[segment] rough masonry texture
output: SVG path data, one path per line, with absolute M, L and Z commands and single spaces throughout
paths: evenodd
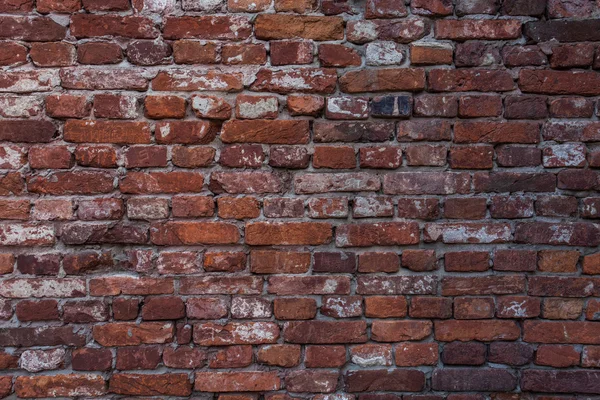
M 600 399 L 600 21 L 600 1 L 589 0 L 0 0 L 0 397 L 21 398 L 264 400 L 573 400 Z

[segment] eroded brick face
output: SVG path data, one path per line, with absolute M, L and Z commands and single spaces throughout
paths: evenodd
M 600 397 L 600 102 L 600 1 L 589 0 L 0 0 L 0 398 L 39 398 L 279 400 L 573 400 Z

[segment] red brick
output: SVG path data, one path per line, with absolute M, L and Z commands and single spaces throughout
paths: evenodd
M 97 348 L 81 348 L 73 350 L 71 362 L 74 370 L 79 371 L 108 371 L 112 366 L 112 354 L 110 349 Z
M 359 150 L 359 154 L 360 166 L 364 168 L 368 168 L 395 169 L 401 166 L 402 162 L 402 151 L 400 147 L 395 147 L 391 146 L 387 147 L 361 147 Z
M 357 294 L 364 294 L 390 295 L 397 294 L 433 294 L 437 292 L 437 279 L 433 276 L 429 275 L 423 276 L 397 276 L 393 277 L 377 276 L 370 276 L 359 276 L 357 279 Z
M 89 11 L 124 11 L 130 8 L 129 2 L 125 0 L 108 0 L 104 1 L 94 0 L 82 0 L 84 8 Z
M 539 136 L 539 125 L 534 123 L 524 123 L 520 122 L 504 123 L 480 122 L 459 122 L 455 127 L 455 143 L 474 143 L 478 142 L 489 143 L 537 143 L 540 141 Z
M 479 67 L 491 65 L 497 65 L 501 64 L 501 57 L 499 49 L 495 46 L 479 41 L 470 41 L 463 43 L 456 44 L 455 55 L 455 65 L 458 67 Z
M 288 198 L 274 198 L 272 199 L 266 199 L 263 203 L 263 213 L 268 218 L 287 218 L 302 217 L 304 214 L 304 202 L 302 199 Z
M 326 367 L 334 368 L 343 366 L 346 362 L 346 351 L 344 346 L 326 345 L 310 345 L 306 346 L 305 359 L 305 365 L 310 368 L 328 368 Z
M 464 343 L 458 342 L 453 342 L 451 343 L 445 344 L 441 355 L 442 362 L 447 365 L 481 365 L 485 363 L 486 357 L 486 347 L 483 343 L 471 342 Z
M 284 144 L 298 144 L 307 143 L 309 134 L 308 129 L 308 123 L 305 121 L 270 121 L 259 120 L 255 121 L 232 121 L 225 123 L 220 139 L 227 143 L 261 143 Z
M 29 219 L 30 205 L 28 200 L 0 200 L 0 219 L 15 220 L 25 220 Z
M 469 277 L 447 277 L 442 280 L 442 293 L 445 297 L 449 295 L 456 296 L 463 295 L 508 294 L 525 293 L 525 281 L 524 277 L 517 275 L 504 275 L 496 277 L 489 276 Z
M 131 96 L 107 94 L 98 94 L 94 96 L 94 115 L 99 118 L 118 119 L 134 119 L 138 115 L 137 110 L 137 99 Z
M 0 11 L 4 13 L 4 12 L 8 13 L 17 12 L 30 12 L 34 9 L 34 4 L 33 0 L 29 0 L 24 2 L 15 0 L 3 0 L 0 4 Z
M 275 276 L 268 279 L 268 292 L 282 295 L 307 294 L 349 294 L 349 289 L 350 283 L 347 277 L 319 276 L 303 276 L 297 277 Z
M 241 322 L 237 323 L 231 323 L 224 325 L 213 323 L 198 324 L 194 326 L 194 343 L 206 346 L 215 346 L 249 344 L 268 344 L 277 342 L 279 334 L 279 327 L 275 324 L 268 322 Z
M 286 341 L 292 343 L 330 344 L 343 343 L 362 343 L 367 341 L 366 328 L 366 323 L 363 321 L 295 321 L 293 322 L 286 322 L 284 326 L 283 336 Z
M 271 64 L 274 65 L 311 64 L 313 62 L 313 45 L 311 41 L 290 40 L 285 41 L 270 41 L 270 50 Z
M 151 229 L 151 242 L 161 245 L 176 244 L 227 244 L 236 243 L 239 239 L 239 233 L 237 228 L 233 225 L 225 223 L 201 222 L 186 222 L 175 221 L 164 224 L 156 224 Z
M 447 0 L 413 0 L 411 4 L 412 12 L 418 15 L 423 15 L 430 16 L 428 15 L 440 16 L 451 15 L 453 12 L 453 6 L 451 1 Z
M 314 318 L 317 311 L 316 300 L 309 298 L 276 298 L 274 301 L 274 314 L 277 319 L 288 320 L 305 320 Z
M 138 71 L 130 69 L 123 69 L 114 74 L 111 70 L 92 69 L 65 68 L 60 71 L 61 85 L 65 88 L 69 89 L 88 90 L 126 90 L 145 91 L 148 87 L 148 79 Z
M 436 39 L 469 40 L 475 39 L 488 40 L 517 39 L 521 33 L 521 21 L 517 20 L 442 20 L 436 22 L 435 31 L 435 35 Z
M 136 65 L 151 66 L 171 63 L 172 50 L 169 44 L 156 40 L 135 40 L 130 42 L 129 43 L 127 49 L 127 57 L 130 63 Z
M 432 376 L 432 389 L 437 390 L 472 391 L 488 390 L 501 391 L 511 391 L 517 387 L 517 377 L 512 373 L 507 370 L 485 369 L 479 369 L 475 371 L 465 368 L 454 368 L 452 369 L 439 369 L 435 370 Z
M 306 16 L 263 14 L 258 16 L 255 22 L 255 34 L 258 39 L 268 40 L 279 39 L 300 38 L 318 40 L 338 40 L 343 38 L 343 20 L 338 17 L 322 17 Z
M 383 142 L 388 140 L 394 135 L 394 125 L 387 122 L 352 122 L 315 122 L 313 126 L 314 128 L 314 138 L 315 142 L 325 143 L 334 142 L 357 142 L 361 141 L 376 142 Z
M 63 259 L 63 268 L 67 274 L 77 274 L 107 269 L 114 266 L 113 255 L 109 252 L 98 253 L 94 252 L 84 252 L 74 255 L 66 255 Z
M 412 297 L 409 311 L 409 315 L 413 318 L 435 318 L 444 319 L 452 317 L 452 300 L 447 298 L 427 297 Z
M 346 385 L 346 390 L 350 392 L 379 391 L 402 391 L 417 392 L 422 391 L 425 385 L 425 376 L 423 372 L 417 370 L 403 369 L 395 369 L 391 370 L 356 370 L 347 372 L 344 378 Z
M 430 335 L 432 330 L 432 325 L 431 321 L 406 320 L 407 321 L 381 321 L 377 320 L 372 323 L 371 332 L 371 339 L 378 342 L 393 342 L 409 340 L 421 340 Z
M 321 96 L 307 95 L 290 95 L 287 99 L 287 107 L 291 115 L 303 115 L 318 116 L 321 112 L 324 107 L 324 100 Z
M 173 48 L 173 58 L 176 64 L 217 64 L 219 47 L 214 43 L 204 43 L 199 41 L 187 40 L 177 40 L 172 44 Z
M 340 67 L 361 66 L 361 57 L 354 49 L 342 45 L 334 44 L 322 44 L 319 46 L 318 55 L 319 61 L 323 67 Z
M 183 318 L 185 314 L 184 305 L 183 301 L 178 297 L 147 297 L 142 308 L 142 320 L 171 320 Z
M 117 349 L 116 366 L 119 370 L 155 369 L 160 362 L 162 357 L 161 351 L 158 347 L 152 346 L 146 346 L 142 347 L 128 347 Z
M 277 98 L 273 96 L 258 96 L 238 95 L 236 99 L 236 105 L 235 109 L 237 118 L 244 119 L 273 119 L 278 117 L 278 108 L 279 106 Z
M 154 173 L 130 172 L 127 176 L 122 179 L 119 186 L 124 193 L 142 194 L 159 193 L 201 192 L 204 181 L 203 174 L 188 172 L 158 172 Z
M 228 301 L 223 298 L 213 297 L 204 297 L 200 298 L 189 298 L 186 304 L 186 313 L 189 318 L 206 319 L 215 319 L 227 316 L 228 312 Z
M 550 0 L 548 3 L 548 11 L 550 18 L 581 17 L 588 17 L 592 13 L 594 8 L 592 4 L 583 1 L 569 2 L 562 0 Z
M 299 169 L 308 167 L 310 156 L 306 148 L 302 147 L 288 146 L 272 146 L 270 152 L 269 165 L 276 168 L 280 168 Z
M 195 147 L 177 146 L 172 148 L 171 153 L 171 160 L 173 165 L 184 168 L 196 168 L 210 166 L 214 160 L 216 152 L 214 148 L 208 147 Z
M 243 65 L 252 64 L 259 65 L 266 64 L 267 58 L 267 54 L 265 46 L 262 44 L 224 44 L 221 54 L 222 62 L 227 65 Z
M 275 372 L 196 372 L 194 390 L 204 392 L 223 392 L 258 391 L 260 392 L 278 390 L 281 385 L 280 379 Z
M 263 0 L 258 2 L 253 2 L 250 0 L 228 0 L 228 10 L 234 12 L 258 12 L 263 11 L 271 5 L 270 1 Z
M 191 16 L 171 17 L 167 17 L 164 23 L 163 34 L 166 39 L 181 39 L 196 38 L 206 40 L 241 40 L 246 38 L 252 33 L 252 28 L 247 17 L 239 16 L 214 16 L 212 15 L 195 17 Z
M 159 72 L 152 81 L 152 88 L 156 91 L 214 91 L 233 92 L 242 90 L 242 78 L 240 73 L 232 73 L 226 74 L 222 72 L 215 70 L 202 71 L 198 72 L 194 71 L 168 70 Z
M 502 98 L 497 96 L 484 95 L 486 96 L 461 96 L 459 99 L 459 117 L 498 117 L 502 112 Z
M 66 27 L 59 24 L 52 19 L 47 17 L 37 17 L 33 16 L 29 18 L 17 16 L 2 16 L 0 19 L 0 37 L 33 42 L 44 42 L 59 41 L 65 38 L 66 31 Z
M 452 64 L 453 52 L 451 47 L 442 45 L 436 45 L 411 45 L 410 50 L 410 56 L 411 64 L 416 65 L 435 65 Z
M 0 274 L 4 275 L 5 274 L 9 274 L 13 272 L 15 262 L 15 258 L 12 254 L 8 253 L 1 253 L 0 256 Z
M 556 185 L 556 178 L 554 174 L 538 173 L 540 174 L 532 173 L 495 172 L 497 173 L 478 173 L 474 174 L 474 185 L 476 193 L 487 192 L 516 192 L 520 191 L 529 192 L 554 192 Z
M 455 91 L 459 92 L 468 91 L 480 91 L 487 92 L 496 91 L 501 92 L 513 90 L 515 85 L 511 76 L 507 71 L 499 70 L 467 69 L 452 70 L 448 69 L 434 69 L 429 72 L 428 79 L 428 84 L 432 91 L 441 92 L 446 92 Z
M 401 245 L 414 244 L 418 242 L 419 234 L 419 228 L 417 224 L 413 222 L 405 222 L 389 223 L 379 223 L 344 225 L 337 228 L 336 233 L 336 244 L 340 247 L 352 247 L 356 246 L 361 247 L 377 245 L 384 246 Z
M 468 341 L 472 340 L 483 341 L 508 340 L 516 340 L 520 335 L 520 327 L 513 321 L 489 320 L 468 321 L 466 320 L 446 320 L 444 321 L 435 321 L 435 340 L 447 342 L 458 340 L 461 341 Z
M 83 118 L 89 116 L 91 109 L 91 104 L 85 96 L 63 95 L 52 95 L 45 98 L 46 114 L 55 118 Z
M 296 345 L 268 345 L 260 347 L 258 353 L 258 362 L 264 364 L 289 368 L 297 365 L 300 363 L 301 347 Z
M 236 219 L 241 220 L 246 219 L 257 218 L 260 213 L 260 206 L 257 200 L 251 197 L 236 198 L 228 197 L 222 197 L 217 200 L 218 214 L 220 218 L 227 219 Z
M 93 14 L 75 14 L 71 16 L 70 28 L 72 35 L 78 38 L 85 38 L 107 36 L 118 36 L 127 38 L 148 39 L 152 39 L 157 37 L 159 33 L 154 24 L 148 17 L 134 16 L 105 15 Z
M 582 264 L 583 272 L 585 274 L 600 274 L 600 253 L 595 253 L 597 254 L 592 254 L 584 256 Z
M 347 93 L 373 92 L 400 91 L 419 91 L 425 88 L 425 70 L 417 68 L 408 68 L 403 70 L 392 69 L 349 71 L 340 77 L 339 82 L 341 91 Z
M 310 265 L 310 257 L 309 253 L 303 252 L 292 252 L 268 250 L 253 250 L 250 256 L 251 260 L 250 265 L 252 272 L 257 273 L 298 273 L 307 272 Z
M 63 42 L 53 42 L 51 43 L 34 43 L 30 49 L 29 53 L 34 65 L 41 67 L 63 67 L 72 65 L 75 63 L 76 53 L 75 48 L 73 45 Z
M 580 352 L 576 350 L 573 346 L 565 345 L 540 345 L 536 352 L 535 363 L 538 365 L 548 366 L 556 368 L 562 368 L 579 365 L 581 356 Z
M 596 335 L 598 327 L 595 322 L 569 321 L 559 321 L 555 322 L 539 321 L 526 321 L 524 324 L 524 341 L 528 342 L 558 344 L 568 343 L 573 344 L 597 344 L 598 340 Z
M 405 297 L 401 296 L 372 296 L 368 297 L 365 297 L 365 316 L 375 318 L 384 318 L 405 317 L 407 314 L 407 302 Z
M 405 17 L 407 14 L 406 6 L 402 3 L 398 3 L 393 1 L 387 0 L 369 0 L 366 5 L 365 16 L 367 18 L 390 18 Z
M 454 303 L 454 315 L 456 319 L 484 319 L 493 317 L 495 308 L 494 301 L 492 298 L 479 298 L 461 297 L 459 298 L 455 298 Z
M 27 61 L 27 48 L 24 46 L 14 42 L 4 42 L 0 44 L 0 65 L 7 66 L 14 66 L 26 63 Z
M 44 177 L 40 176 L 32 176 L 27 178 L 27 187 L 30 192 L 44 194 L 57 194 L 61 195 L 68 194 L 88 194 L 107 193 L 113 191 L 113 176 L 107 173 L 99 172 L 57 172 Z
M 522 296 L 504 296 L 499 298 L 498 297 L 496 315 L 500 318 L 517 318 L 521 319 L 526 318 L 534 318 L 539 316 L 541 312 L 541 301 L 539 298 Z
M 282 191 L 283 183 L 281 176 L 270 172 L 234 172 L 218 171 L 211 174 L 209 189 L 214 193 L 218 194 L 223 193 L 240 194 L 245 193 L 249 194 L 254 193 L 278 193 Z
M 77 58 L 79 63 L 84 64 L 98 65 L 109 64 L 116 64 L 121 62 L 123 58 L 122 50 L 119 45 L 113 43 L 99 42 L 89 42 L 80 44 L 77 48 Z
M 497 161 L 500 166 L 510 167 L 529 166 L 541 165 L 541 149 L 530 147 L 519 147 L 506 145 L 504 146 L 499 146 L 496 151 Z
M 90 375 L 68 374 L 67 375 L 37 376 L 21 376 L 16 378 L 14 388 L 16 395 L 20 397 L 28 398 L 56 396 L 57 397 L 69 397 L 78 396 L 82 394 L 88 396 L 101 396 L 106 394 L 106 384 L 104 378 L 99 375 Z
M 144 103 L 145 109 L 145 116 L 151 119 L 184 118 L 186 111 L 186 102 L 183 98 L 175 96 L 147 96 Z
M 244 345 L 242 346 L 228 346 L 218 350 L 214 355 L 209 362 L 209 368 L 238 368 L 245 367 L 251 364 L 253 355 L 252 348 L 251 346 Z
M 598 82 L 600 82 L 600 74 L 596 72 L 586 71 L 560 71 L 528 70 L 522 70 L 519 75 L 519 87 L 523 92 L 549 94 L 574 94 L 588 96 L 598 95 L 600 92 L 598 89 Z
M 437 258 L 434 250 L 405 250 L 402 254 L 401 258 L 402 262 L 402 267 L 410 270 L 419 272 L 432 271 L 438 269 L 437 262 Z
M 131 320 L 136 319 L 138 315 L 139 303 L 137 299 L 131 299 L 117 298 L 113 300 L 112 308 L 113 312 L 113 316 L 115 320 Z
M 204 254 L 204 270 L 210 272 L 223 271 L 227 271 L 231 272 L 244 270 L 246 263 L 246 255 L 241 252 L 212 252 Z
M 90 280 L 90 295 L 95 296 L 113 296 L 121 294 L 128 295 L 170 294 L 173 294 L 173 281 L 166 279 L 144 278 L 135 278 L 119 276 L 103 277 Z
M 250 223 L 246 225 L 246 243 L 252 245 L 280 244 L 309 245 L 321 244 L 330 242 L 332 237 L 331 226 L 326 223 L 300 223 L 269 223 L 258 222 L 254 223 Z
M 48 300 L 32 301 L 24 300 L 17 303 L 15 313 L 19 321 L 27 322 L 30 321 L 47 321 L 58 320 L 60 319 L 57 300 Z
M 190 396 L 192 389 L 192 385 L 187 374 L 180 373 L 160 374 L 133 374 L 119 373 L 111 376 L 109 383 L 109 391 L 116 394 L 136 396 L 151 396 L 156 394 L 170 396 Z
M 405 152 L 408 166 L 442 166 L 446 164 L 447 149 L 443 146 L 425 145 L 416 145 L 405 148 Z
M 339 377 L 339 373 L 335 371 L 331 371 L 297 370 L 289 373 L 285 379 L 286 389 L 290 392 L 294 393 L 303 392 L 309 392 L 330 393 L 335 391 Z
M 164 144 L 172 144 L 176 143 L 181 144 L 207 144 L 213 141 L 216 135 L 216 130 L 214 125 L 207 121 L 171 121 L 169 122 L 158 122 L 156 125 L 155 135 L 157 143 Z
M 407 342 L 405 343 L 401 343 L 396 347 L 395 354 L 395 361 L 397 366 L 406 367 L 410 367 L 428 365 L 436 365 L 438 361 L 438 343 L 413 343 Z
M 130 346 L 144 344 L 156 344 L 165 343 L 171 341 L 173 333 L 173 326 L 171 323 L 151 322 L 138 324 L 132 323 L 113 323 L 93 326 L 93 334 L 94 340 L 103 346 Z
M 264 283 L 259 277 L 239 277 L 207 276 L 202 278 L 195 277 L 186 278 L 181 281 L 181 293 L 190 294 L 260 294 Z
M 385 175 L 383 183 L 383 191 L 387 194 L 410 194 L 414 195 L 419 194 L 432 194 L 445 195 L 457 193 L 465 193 L 470 185 L 470 178 L 468 174 L 462 173 L 434 172 L 403 172 L 399 173 L 392 173 Z
M 256 91 L 268 91 L 276 93 L 284 94 L 292 92 L 309 93 L 334 93 L 337 81 L 337 75 L 334 69 L 306 68 L 296 68 L 298 69 L 275 71 L 268 69 L 262 69 L 258 71 L 256 79 L 249 89 Z
M 518 224 L 515 233 L 515 241 L 519 243 L 544 244 L 559 244 L 575 246 L 596 246 L 600 243 L 597 230 L 595 226 L 584 223 L 569 223 L 555 224 L 543 222 L 526 223 Z M 558 228 L 563 233 L 559 238 L 549 232 L 555 232 Z
M 136 122 L 119 122 L 97 121 L 82 121 L 68 120 L 65 125 L 64 137 L 66 141 L 81 143 L 110 143 L 133 144 L 139 144 L 150 143 L 150 131 L 149 127 L 146 123 Z

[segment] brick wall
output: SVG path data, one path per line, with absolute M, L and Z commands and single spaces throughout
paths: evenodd
M 552 394 L 600 394 L 600 253 L 600 170 L 600 111 L 600 2 L 589 0 L 406 0 L 165 0 L 0 0 L 0 397 L 167 398 L 189 397 L 224 400 L 459 400 L 576 399 Z

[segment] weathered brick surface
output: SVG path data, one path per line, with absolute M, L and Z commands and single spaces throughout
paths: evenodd
M 589 0 L 0 0 L 0 245 L 0 398 L 182 398 L 232 400 L 573 400 L 600 397 L 600 95 L 600 1 Z

